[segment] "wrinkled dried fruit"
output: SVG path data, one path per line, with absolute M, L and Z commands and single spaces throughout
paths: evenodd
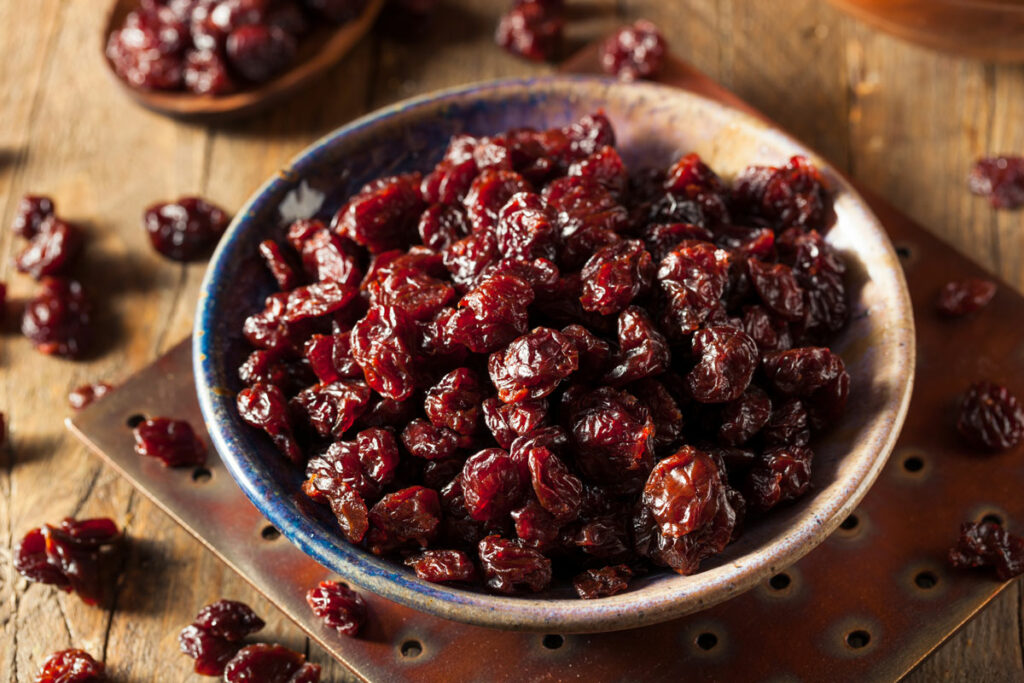
M 962 400 L 957 425 L 959 432 L 976 447 L 992 451 L 1001 451 L 1013 448 L 1019 444 L 1024 437 L 1024 410 L 1015 395 L 1005 387 L 989 382 L 977 382 L 969 387 Z
M 412 567 L 419 578 L 436 583 L 442 583 L 454 581 L 469 582 L 476 578 L 476 569 L 470 557 L 464 552 L 456 550 L 427 550 L 404 560 L 406 565 Z
M 256 644 L 241 649 L 228 663 L 224 670 L 224 682 L 229 683 L 248 683 L 258 681 L 262 683 L 318 683 L 320 679 L 320 666 L 305 661 L 305 656 L 278 645 Z
M 573 585 L 581 599 L 592 599 L 614 595 L 625 591 L 628 587 L 630 578 L 633 576 L 633 572 L 627 565 L 621 564 L 594 569 L 588 569 L 574 577 Z
M 666 47 L 664 38 L 653 23 L 645 20 L 639 20 L 632 25 L 621 29 L 603 43 L 600 56 L 602 68 L 607 73 L 615 76 L 624 81 L 632 81 L 655 76 L 661 69 Z
M 228 224 L 230 217 L 224 210 L 198 197 L 183 197 L 174 202 L 161 203 L 150 206 L 144 214 L 144 226 L 153 247 L 167 258 L 182 261 L 192 260 L 203 256 L 216 242 Z
M 97 661 L 85 651 L 78 649 L 68 649 L 51 654 L 44 662 L 42 667 L 34 679 L 35 683 L 100 683 L 106 680 L 104 664 Z
M 492 354 L 488 365 L 491 379 L 501 400 L 507 403 L 543 398 L 552 393 L 561 381 L 576 371 L 578 364 L 578 354 L 575 344 L 559 332 L 548 328 L 536 328 L 531 332 L 511 342 L 503 352 Z
M 999 580 L 1008 581 L 1024 572 L 1024 538 L 1010 533 L 994 522 L 983 521 L 978 523 L 970 522 L 961 524 L 960 535 L 956 545 L 948 551 L 949 562 L 955 567 L 961 568 L 974 567 L 993 567 Z
M 92 338 L 91 306 L 82 287 L 77 281 L 51 277 L 42 280 L 40 293 L 26 304 L 21 323 L 21 331 L 41 353 L 69 358 L 75 358 L 85 353 Z
M 135 450 L 139 455 L 156 458 L 166 467 L 201 466 L 205 464 L 208 449 L 196 435 L 188 421 L 162 417 L 148 418 L 134 428 Z
M 537 593 L 547 587 L 551 580 L 551 561 L 535 549 L 527 547 L 516 541 L 507 540 L 495 535 L 491 535 L 481 540 L 478 546 L 480 560 L 487 583 L 491 588 L 503 593 L 512 593 L 523 587 Z
M 1024 205 L 1024 157 L 1001 156 L 997 157 L 979 159 L 972 168 L 968 177 L 968 187 L 973 194 L 987 197 L 995 209 L 1017 209 Z
M 103 601 L 110 574 L 116 569 L 122 537 L 115 523 L 107 518 L 79 520 L 65 518 L 58 526 L 48 525 L 30 530 L 14 548 L 14 567 L 23 576 L 31 581 L 52 585 L 69 592 L 73 591 L 87 604 L 94 605 Z
M 996 283 L 990 280 L 978 278 L 968 278 L 963 280 L 951 281 L 945 284 L 939 294 L 936 305 L 939 312 L 950 317 L 958 317 L 968 315 L 985 307 L 993 298 L 997 289 Z
M 368 617 L 366 604 L 361 595 L 342 583 L 325 579 L 316 587 L 309 590 L 306 595 L 306 600 L 314 614 L 323 620 L 326 625 L 344 635 L 356 636 Z

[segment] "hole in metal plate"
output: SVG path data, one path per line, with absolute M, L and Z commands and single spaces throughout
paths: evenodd
M 871 637 L 870 633 L 862 629 L 858 629 L 847 634 L 845 640 L 848 646 L 854 649 L 860 649 L 865 647 L 870 643 Z
M 927 590 L 934 588 L 938 582 L 938 578 L 935 573 L 926 570 L 920 572 L 915 575 L 914 580 L 915 585 L 922 589 Z
M 272 525 L 267 524 L 261 531 L 261 536 L 264 540 L 269 541 L 273 541 L 278 539 L 281 535 L 280 531 Z
M 855 529 L 859 526 L 860 520 L 856 514 L 851 514 L 841 523 L 840 528 L 846 531 L 851 531 Z
M 707 651 L 711 650 L 717 646 L 718 642 L 718 638 L 714 633 L 708 632 L 703 632 L 696 637 L 696 645 L 701 649 Z
M 542 645 L 546 648 L 551 650 L 560 649 L 564 644 L 564 638 L 562 635 L 554 634 L 546 634 L 542 640 Z
M 1002 516 L 996 513 L 987 513 L 981 518 L 980 522 L 986 522 L 996 524 L 1002 526 L 1004 525 L 1004 520 Z
M 895 250 L 897 254 L 901 259 L 905 260 L 910 258 L 913 253 L 910 247 L 904 244 L 899 244 L 895 246 Z
M 417 640 L 406 640 L 401 644 L 400 649 L 401 655 L 406 658 L 414 658 L 420 656 L 423 650 L 421 643 Z
M 208 482 L 212 477 L 212 472 L 208 469 L 204 467 L 199 467 L 192 471 L 191 477 L 194 482 L 200 484 Z
M 904 459 L 903 464 L 903 468 L 908 472 L 914 473 L 919 472 L 924 468 L 924 461 L 920 456 L 912 455 Z
M 145 416 L 141 414 L 133 414 L 126 419 L 126 424 L 128 427 L 133 429 L 146 420 Z
M 791 582 L 791 577 L 786 573 L 780 573 L 771 577 L 768 584 L 775 590 L 783 590 L 790 586 Z

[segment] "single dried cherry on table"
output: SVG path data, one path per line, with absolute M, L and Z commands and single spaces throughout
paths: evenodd
M 497 44 L 513 54 L 534 61 L 543 61 L 552 59 L 560 48 L 562 40 L 565 22 L 561 4 L 534 0 L 519 1 L 501 17 L 495 35 Z
M 107 680 L 104 664 L 95 660 L 89 653 L 79 649 L 68 649 L 51 654 L 44 662 L 42 667 L 34 679 L 35 683 L 101 683 Z
M 47 524 L 29 531 L 14 548 L 14 566 L 20 574 L 31 581 L 53 585 L 69 592 L 74 591 L 86 604 L 98 604 L 104 600 L 106 590 L 119 561 L 122 537 L 115 523 L 107 518 L 76 520 L 67 517 L 57 526 Z
M 153 248 L 166 257 L 174 260 L 183 261 L 193 260 L 204 255 L 217 241 L 230 221 L 230 217 L 225 211 L 201 198 L 193 197 L 182 197 L 176 201 L 155 204 L 146 209 L 144 216 L 144 226 Z
M 46 276 L 41 283 L 41 291 L 26 303 L 21 322 L 21 331 L 41 353 L 73 359 L 82 355 L 87 351 L 92 339 L 91 304 L 81 284 L 74 280 Z
M 336 581 L 326 580 L 307 592 L 306 599 L 313 613 L 329 627 L 344 635 L 356 636 L 368 617 L 366 602 L 359 594 L 344 584 Z
M 19 201 L 11 227 L 12 232 L 18 236 L 29 240 L 36 236 L 42 223 L 48 218 L 54 215 L 56 210 L 54 201 L 49 196 L 35 195 L 25 195 Z
M 1008 581 L 1024 572 L 1024 538 L 1008 532 L 999 524 L 988 521 L 962 523 L 960 531 L 960 536 L 956 544 L 948 551 L 949 562 L 955 567 L 961 568 L 976 567 L 992 567 L 1000 581 Z
M 1014 394 L 1006 387 L 989 382 L 977 382 L 969 387 L 962 398 L 957 425 L 959 433 L 976 447 L 991 451 L 1003 451 L 1015 448 L 1024 438 L 1024 409 Z
M 615 76 L 624 81 L 631 81 L 654 77 L 661 70 L 666 52 L 665 38 L 652 22 L 640 19 L 632 25 L 619 30 L 602 44 L 600 56 L 602 68 L 607 73 Z
M 134 427 L 135 450 L 139 455 L 156 458 L 166 467 L 202 466 L 206 462 L 207 448 L 196 435 L 190 424 L 186 421 L 162 417 L 148 418 Z
M 68 395 L 68 403 L 71 408 L 75 410 L 82 410 L 96 400 L 100 399 L 115 388 L 111 384 L 104 382 L 85 384 L 75 388 Z
M 997 287 L 996 283 L 990 280 L 979 278 L 969 278 L 961 280 L 951 281 L 944 285 L 940 292 L 935 306 L 939 312 L 950 317 L 961 317 L 976 312 L 988 305 L 996 293 Z
M 328 508 L 342 536 L 372 553 L 402 560 L 422 581 L 482 583 L 500 593 L 543 591 L 555 576 L 572 576 L 581 599 L 626 591 L 633 576 L 662 567 L 687 575 L 728 545 L 742 526 L 809 491 L 814 463 L 811 437 L 838 421 L 849 399 L 850 377 L 841 358 L 826 346 L 849 318 L 844 261 L 824 237 L 836 219 L 829 182 L 808 160 L 796 156 L 780 166 L 750 166 L 731 186 L 693 153 L 664 169 L 631 174 L 616 149 L 612 123 L 599 112 L 564 127 L 542 131 L 519 129 L 485 137 L 455 136 L 437 165 L 366 183 L 333 214 L 297 221 L 259 247 L 276 290 L 244 322 L 242 334 L 254 349 L 239 367 L 238 415 L 265 433 L 281 455 L 305 470 L 302 493 Z M 556 2 L 519 4 L 523 12 L 561 12 Z M 346 629 L 352 601 L 340 590 L 338 621 Z M 335 594 L 314 588 L 325 615 Z
M 179 633 L 179 647 L 183 654 L 195 659 L 194 670 L 197 674 L 209 676 L 220 676 L 228 663 L 244 646 L 243 640 L 248 636 L 259 631 L 265 626 L 265 622 L 253 612 L 249 606 L 240 602 L 223 599 L 202 608 L 193 622 Z
M 1024 206 L 1024 156 L 999 156 L 979 159 L 972 168 L 968 177 L 968 187 L 972 193 L 987 197 L 995 209 L 1017 209 Z
M 257 644 L 244 647 L 228 662 L 224 670 L 224 682 L 229 683 L 250 683 L 258 681 L 262 683 L 319 683 L 321 674 L 321 666 L 305 661 L 305 656 L 279 645 Z

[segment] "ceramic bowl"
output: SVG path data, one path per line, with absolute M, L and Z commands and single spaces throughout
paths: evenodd
M 257 191 L 239 212 L 214 254 L 203 283 L 195 321 L 194 352 L 197 391 L 209 433 L 228 469 L 257 508 L 295 545 L 349 582 L 391 600 L 440 617 L 497 628 L 560 632 L 602 631 L 637 627 L 696 611 L 734 596 L 795 562 L 829 535 L 861 500 L 883 466 L 903 423 L 909 400 L 914 366 L 914 333 L 910 302 L 898 257 L 878 221 L 847 183 L 803 145 L 749 116 L 687 92 L 651 84 L 624 84 L 586 76 L 481 83 L 405 101 L 357 120 L 315 143 Z M 235 372 L 249 350 L 240 333 L 244 318 L 258 309 L 275 287 L 256 250 L 261 239 L 280 238 L 289 223 L 298 218 L 331 216 L 351 193 L 376 176 L 432 168 L 454 133 L 486 135 L 521 126 L 544 128 L 562 125 L 602 108 L 615 125 L 622 155 L 630 168 L 668 164 L 682 154 L 696 150 L 721 175 L 731 177 L 748 164 L 782 164 L 793 154 L 807 154 L 822 168 L 837 189 L 837 224 L 827 237 L 848 258 L 853 312 L 850 326 L 835 343 L 853 378 L 848 414 L 817 443 L 812 490 L 794 505 L 784 506 L 746 529 L 740 539 L 689 577 L 662 571 L 636 581 L 628 592 L 599 600 L 578 600 L 568 584 L 555 585 L 542 594 L 511 597 L 421 581 L 397 563 L 346 543 L 329 513 L 311 517 L 296 501 L 302 473 L 286 464 L 263 434 L 240 421 L 235 408 L 235 394 L 241 387 Z

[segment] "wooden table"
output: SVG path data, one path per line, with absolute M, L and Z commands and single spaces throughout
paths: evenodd
M 119 381 L 189 333 L 203 264 L 179 266 L 154 255 L 140 226 L 140 215 L 149 202 L 198 193 L 228 207 L 238 207 L 261 182 L 312 140 L 358 115 L 405 97 L 468 81 L 550 71 L 508 56 L 492 44 L 491 35 L 504 0 L 445 0 L 430 40 L 405 45 L 372 34 L 330 76 L 280 109 L 231 126 L 209 128 L 176 123 L 132 106 L 107 75 L 100 56 L 100 32 L 107 3 L 96 0 L 3 0 L 0 4 L 0 222 L 7 226 L 22 193 L 54 195 L 61 214 L 88 227 L 89 240 L 80 276 L 95 295 L 103 341 L 93 358 L 75 363 L 42 356 L 16 333 L 16 323 L 8 320 L 0 344 L 0 410 L 8 415 L 11 437 L 0 450 L 0 671 L 7 681 L 29 681 L 48 652 L 75 645 L 105 659 L 116 681 L 190 681 L 189 662 L 177 651 L 176 633 L 202 605 L 224 596 L 244 600 L 267 618 L 266 637 L 305 651 L 324 666 L 325 680 L 343 680 L 344 673 L 239 579 L 68 435 L 62 426 L 67 391 L 85 380 Z M 929 52 L 876 33 L 817 0 L 569 0 L 574 16 L 568 35 L 576 46 L 640 15 L 658 22 L 676 52 L 770 115 L 852 175 L 1019 288 L 1024 286 L 1024 235 L 1021 213 L 996 213 L 965 191 L 964 175 L 979 154 L 1024 151 L 1024 68 L 988 65 Z M 77 598 L 21 579 L 11 567 L 10 549 L 27 529 L 68 516 L 113 516 L 135 540 L 112 612 L 86 607 Z M 914 672 L 909 680 L 1002 680 L 1023 678 L 1020 587 L 1013 586 Z M 21 245 L 6 228 L 0 231 L 0 274 L 15 301 L 31 296 L 35 284 L 14 272 L 9 259 Z

